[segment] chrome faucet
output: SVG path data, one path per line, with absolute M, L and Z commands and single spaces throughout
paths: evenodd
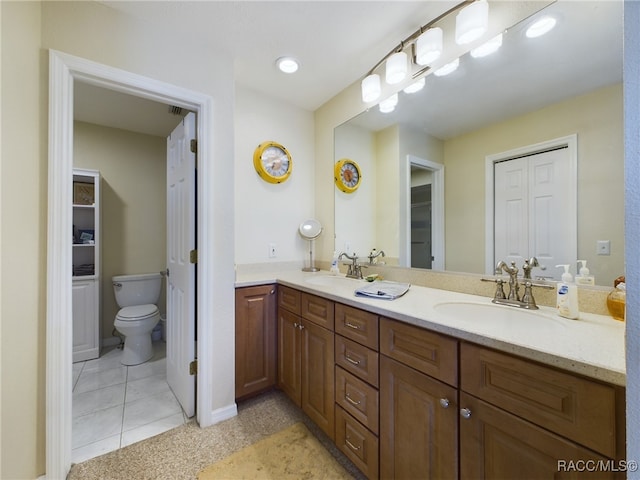
M 509 265 L 503 261 L 499 261 L 496 266 L 495 274 L 499 276 L 504 270 L 509 276 L 509 292 L 506 296 L 503 285 L 505 281 L 501 278 L 491 279 L 497 283 L 496 291 L 492 302 L 494 303 L 528 309 L 538 309 L 532 291 L 533 286 L 550 289 L 555 287 L 552 285 L 533 283 L 531 279 L 531 271 L 533 267 L 540 266 L 535 256 L 530 259 L 526 260 L 523 266 L 523 275 L 524 293 L 521 298 L 519 295 L 518 270 L 514 261 Z
M 381 250 L 376 253 L 376 249 L 373 249 L 368 256 L 369 260 L 369 264 L 371 265 L 373 264 L 373 260 L 379 256 L 385 257 L 385 255 L 384 251 Z
M 517 278 L 518 270 L 514 261 L 512 261 L 510 266 L 507 266 L 506 262 L 502 261 L 497 262 L 495 273 L 499 276 L 503 271 L 509 274 L 509 293 L 506 300 L 516 301 L 520 301 L 518 293 L 519 287 Z
M 344 252 L 343 252 L 338 255 L 338 260 L 340 260 L 344 257 L 351 260 L 351 264 L 348 264 L 348 268 L 347 270 L 346 277 L 350 278 L 361 279 L 363 278 L 362 273 L 362 266 L 357 263 L 358 259 L 357 255 L 355 253 L 351 256 Z

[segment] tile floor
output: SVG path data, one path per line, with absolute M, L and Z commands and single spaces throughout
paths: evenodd
M 166 381 L 166 344 L 162 341 L 153 342 L 154 355 L 151 360 L 139 365 L 126 367 L 119 362 L 123 351 L 114 347 L 105 348 L 100 358 L 73 364 L 73 395 L 72 462 L 78 463 L 153 436 L 183 424 L 188 420 Z

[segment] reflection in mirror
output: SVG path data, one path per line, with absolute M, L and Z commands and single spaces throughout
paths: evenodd
M 572 273 L 577 273 L 577 259 L 586 259 L 597 285 L 611 285 L 614 278 L 624 273 L 623 223 L 624 203 L 623 180 L 622 21 L 622 1 L 558 1 L 509 29 L 503 36 L 503 45 L 494 53 L 482 59 L 463 54 L 458 69 L 446 77 L 427 75 L 424 89 L 411 95 L 400 92 L 399 104 L 393 112 L 384 114 L 374 107 L 335 129 L 335 158 L 350 158 L 358 162 L 362 170 L 362 185 L 356 193 L 347 196 L 336 189 L 335 208 L 336 250 L 354 252 L 363 258 L 374 248 L 386 251 L 385 263 L 413 267 L 413 256 L 422 258 L 419 268 L 428 268 L 428 247 L 412 255 L 411 217 L 407 215 L 406 205 L 411 205 L 410 155 L 445 167 L 447 176 L 443 184 L 444 199 L 442 226 L 435 225 L 435 184 L 431 182 L 432 208 L 431 215 L 432 269 L 487 274 L 494 245 L 487 245 L 486 228 L 495 218 L 488 204 L 487 195 L 493 196 L 486 172 L 487 160 L 503 153 L 574 136 L 576 140 L 576 214 L 573 222 L 577 240 L 562 238 L 556 241 L 570 244 L 571 258 L 562 258 L 557 262 L 570 264 Z M 526 38 L 525 29 L 542 15 L 552 15 L 558 20 L 555 28 L 546 35 L 533 39 Z M 546 265 L 546 271 L 534 270 L 533 275 L 541 277 L 556 276 L 555 265 Z M 608 255 L 598 254 L 597 245 L 604 239 L 612 246 Z M 440 256 L 433 248 L 435 232 L 444 238 Z M 529 251 L 521 251 L 523 258 L 534 255 Z M 424 238 L 429 226 L 421 230 Z M 425 204 L 416 210 L 426 211 Z

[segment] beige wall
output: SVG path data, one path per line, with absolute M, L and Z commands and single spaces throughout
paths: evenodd
M 40 48 L 41 13 L 39 2 L 1 2 L 2 15 L 1 36 L 1 57 L 2 67 L 1 90 L 2 133 L 1 150 L 1 260 L 1 328 L 0 337 L 2 370 L 0 391 L 1 401 L 0 432 L 2 440 L 0 477 L 10 479 L 34 478 L 43 472 L 45 437 L 45 281 L 47 176 L 46 155 L 47 108 L 46 103 L 46 80 L 42 75 L 44 56 Z
M 314 208 L 313 113 L 269 98 L 248 88 L 237 85 L 235 99 L 236 131 L 235 136 L 235 224 L 236 240 L 235 263 L 240 264 L 295 262 L 302 266 L 303 262 L 308 260 L 308 243 L 297 234 L 298 227 L 304 220 L 315 217 Z M 290 153 L 293 165 L 290 177 L 283 183 L 271 184 L 261 179 L 253 167 L 253 155 L 257 145 L 267 141 L 272 141 L 282 144 Z M 268 257 L 269 243 L 276 243 L 277 256 L 273 258 Z
M 445 196 L 446 270 L 483 273 L 485 245 L 485 156 L 577 133 L 578 145 L 578 257 L 588 259 L 588 265 L 598 285 L 610 285 L 616 277 L 624 273 L 624 194 L 622 186 L 624 181 L 624 151 L 623 136 L 622 85 L 614 85 L 461 136 L 445 142 Z M 596 256 L 596 243 L 598 239 L 611 241 L 611 256 Z
M 74 122 L 74 167 L 94 169 L 101 172 L 101 201 L 102 237 L 101 293 L 102 307 L 101 311 L 102 333 L 104 339 L 111 338 L 115 316 L 118 310 L 113 291 L 111 277 L 115 275 L 159 272 L 166 269 L 166 138 L 142 134 L 80 122 Z M 165 293 L 164 288 L 158 304 L 161 312 L 165 312 Z
M 214 99 L 214 124 L 212 134 L 216 161 L 227 162 L 233 158 L 233 83 L 232 60 L 217 52 L 215 45 L 205 45 L 193 38 L 178 38 L 170 31 L 156 29 L 147 21 L 134 19 L 96 2 L 4 2 L 0 3 L 1 13 L 2 131 L 1 226 L 2 263 L 0 348 L 2 353 L 1 416 L 2 455 L 0 477 L 14 479 L 35 478 L 45 472 L 46 242 L 47 238 L 48 52 L 51 48 L 143 75 L 209 95 Z M 216 303 L 215 331 L 218 335 L 212 340 L 216 366 L 233 364 L 233 287 L 233 206 L 228 204 L 233 195 L 233 183 L 220 178 L 211 188 L 215 204 L 228 206 L 215 212 L 216 226 L 212 240 L 217 267 L 211 301 Z M 214 410 L 233 403 L 233 372 L 226 368 L 218 374 L 210 408 Z

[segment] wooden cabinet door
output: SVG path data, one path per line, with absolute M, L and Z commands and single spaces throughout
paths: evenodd
M 281 308 L 278 311 L 278 386 L 299 406 L 301 406 L 301 361 L 300 318 L 296 315 Z
M 458 414 L 456 402 L 457 396 L 456 389 L 404 365 L 381 355 L 380 360 L 380 477 L 384 479 L 458 479 Z
M 302 409 L 333 441 L 334 437 L 334 393 L 335 389 L 334 382 L 334 333 L 311 322 L 303 319 L 302 324 Z
M 613 465 L 613 460 L 608 460 L 574 443 L 482 401 L 465 393 L 461 393 L 460 407 L 467 410 L 464 417 L 460 419 L 460 479 L 550 479 L 554 478 L 573 479 L 593 478 L 604 479 L 614 478 L 614 473 L 605 471 L 604 465 Z M 595 468 L 599 461 L 602 468 Z
M 235 359 L 236 374 L 235 379 L 235 393 L 236 399 L 273 387 L 276 383 L 276 294 L 276 287 L 272 285 L 257 286 L 237 289 L 235 305 L 236 312 Z

